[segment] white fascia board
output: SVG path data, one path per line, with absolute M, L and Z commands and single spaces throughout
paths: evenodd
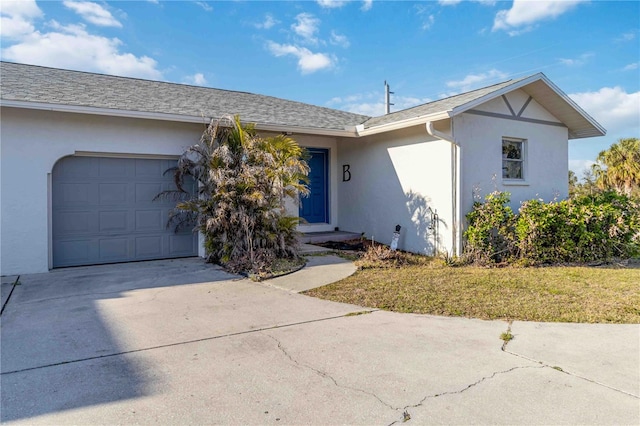
M 109 116 L 144 119 L 167 121 L 189 123 L 196 123 L 208 125 L 212 118 L 205 116 L 195 116 L 126 110 L 80 106 L 29 102 L 8 100 L 0 100 L 0 106 L 7 107 L 72 113 Z M 274 124 L 254 123 L 257 130 L 303 134 L 342 137 L 357 137 L 355 130 L 349 130 L 327 129 L 297 126 L 278 125 Z
M 599 131 L 602 133 L 602 136 L 606 135 L 606 129 L 602 126 L 565 93 L 551 81 L 543 75 L 542 76 L 543 80 L 552 90 L 566 102 L 582 116 L 592 125 Z
M 594 119 L 580 107 L 567 95 L 542 73 L 538 73 L 529 77 L 490 93 L 480 98 L 454 108 L 451 115 L 453 116 L 458 115 L 466 111 L 493 99 L 537 81 L 541 80 L 548 86 L 571 107 L 600 132 L 605 136 L 606 130 Z
M 455 116 L 484 103 L 498 97 L 524 86 L 541 79 L 545 79 L 547 81 L 542 73 L 538 73 L 512 84 L 485 95 L 472 101 L 456 107 L 452 109 L 452 116 Z
M 149 112 L 125 110 L 92 107 L 58 104 L 41 103 L 9 100 L 0 100 L 0 106 L 26 109 L 83 114 L 111 116 L 117 117 L 146 119 L 192 123 L 201 123 L 208 124 L 209 118 L 204 116 L 198 117 L 174 114 L 168 114 Z
M 354 131 L 331 129 L 314 128 L 297 126 L 290 126 L 267 124 L 255 123 L 255 128 L 259 130 L 277 132 L 283 132 L 295 134 L 322 135 L 320 136 L 348 137 L 355 137 L 359 136 Z
M 389 123 L 367 129 L 360 130 L 358 125 L 357 132 L 357 136 L 365 136 L 387 132 L 419 125 L 423 125 L 431 121 L 437 121 L 451 118 L 451 111 L 443 111 L 436 113 Z

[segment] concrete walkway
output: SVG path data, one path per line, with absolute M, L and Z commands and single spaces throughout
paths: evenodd
M 374 424 L 578 424 L 640 424 L 640 325 L 549 324 L 516 322 L 510 325 L 515 338 L 504 348 L 499 336 L 510 327 L 506 322 L 392 313 L 311 298 L 296 293 L 316 284 L 346 276 L 354 271 L 352 264 L 334 256 L 313 256 L 305 270 L 260 284 L 227 273 L 198 259 L 188 259 L 68 269 L 21 277 L 1 318 L 1 420 L 10 424 Z

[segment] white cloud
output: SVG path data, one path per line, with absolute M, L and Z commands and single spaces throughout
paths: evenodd
M 1 4 L 0 12 L 2 15 L 13 16 L 18 16 L 26 18 L 37 18 L 42 16 L 43 14 L 39 8 L 34 0 L 3 0 Z
M 630 31 L 621 35 L 621 36 L 615 39 L 614 41 L 619 42 L 625 42 L 634 40 L 636 36 L 636 34 L 634 31 Z
M 203 86 L 207 84 L 207 81 L 205 77 L 202 73 L 196 73 L 193 75 L 187 76 L 184 78 L 184 82 L 193 85 Z
M 454 80 L 446 82 L 446 86 L 455 90 L 458 90 L 463 92 L 475 89 L 480 87 L 506 78 L 508 74 L 495 69 L 493 69 L 487 72 L 476 74 L 470 74 L 459 80 Z M 452 95 L 456 93 L 448 93 L 444 97 Z
M 344 6 L 347 2 L 348 1 L 340 0 L 317 0 L 317 3 L 320 7 L 325 8 L 339 8 Z
M 587 63 L 589 59 L 596 55 L 593 53 L 585 53 L 574 59 L 567 58 L 563 58 L 559 59 L 560 62 L 565 65 L 570 66 L 581 66 Z
M 367 11 L 371 9 L 373 5 L 373 0 L 364 0 L 362 3 L 361 10 L 363 11 Z
M 636 62 L 634 63 L 629 64 L 622 68 L 622 71 L 630 71 L 638 69 L 640 63 Z
M 267 42 L 267 48 L 274 56 L 279 57 L 288 55 L 292 55 L 298 59 L 298 69 L 304 74 L 312 73 L 324 69 L 330 69 L 335 65 L 336 59 L 333 57 L 323 53 L 314 53 L 304 47 L 286 44 L 279 44 L 272 41 Z
M 435 18 L 433 14 L 429 14 L 429 7 L 417 3 L 414 7 L 416 11 L 417 16 L 419 16 L 422 21 L 421 29 L 427 30 L 435 23 Z
M 554 19 L 567 12 L 586 0 L 563 0 L 541 1 L 514 0 L 511 9 L 507 10 L 500 10 L 496 15 L 493 27 L 493 31 L 502 30 L 508 31 L 510 35 L 517 35 L 532 29 L 534 24 L 540 21 Z
M 276 25 L 280 23 L 281 22 L 277 20 L 270 14 L 266 14 L 263 22 L 255 24 L 254 26 L 259 29 L 269 29 Z
M 75 12 L 88 22 L 92 23 L 99 26 L 112 27 L 122 27 L 122 24 L 114 18 L 112 14 L 102 6 L 96 3 L 85 1 L 64 0 L 63 5 L 69 9 L 73 10 Z
M 332 30 L 331 32 L 330 41 L 331 44 L 340 46 L 344 48 L 348 48 L 350 45 L 350 43 L 347 37 L 336 32 Z
M 333 97 L 326 105 L 349 112 L 376 117 L 384 114 L 384 94 L 381 92 L 371 92 L 369 93 L 351 95 L 344 97 Z M 398 96 L 392 95 L 391 101 L 394 105 L 391 108 L 391 112 L 409 108 L 426 103 L 432 99 L 407 96 Z
M 424 19 L 421 28 L 424 30 L 430 29 L 433 24 L 434 24 L 435 20 L 433 13 Z
M 162 74 L 157 68 L 156 60 L 146 56 L 138 57 L 130 53 L 123 53 L 119 52 L 122 42 L 118 39 L 89 34 L 83 24 L 62 26 L 53 20 L 50 24 L 53 31 L 43 33 L 36 31 L 22 37 L 17 43 L 2 49 L 2 57 L 17 62 L 62 68 L 96 72 L 125 76 L 155 79 L 162 79 Z
M 213 7 L 206 2 L 202 1 L 196 1 L 195 4 L 196 4 L 206 11 L 209 12 L 213 11 Z
M 317 43 L 317 39 L 315 37 L 316 32 L 317 34 L 319 28 L 320 20 L 316 18 L 311 14 L 307 13 L 300 13 L 295 18 L 297 22 L 291 25 L 291 27 L 295 33 L 301 37 L 307 42 L 315 44 Z
M 607 129 L 607 133 L 615 135 L 627 135 L 637 137 L 640 133 L 640 95 L 640 91 L 633 93 L 628 93 L 620 87 L 617 86 L 612 88 L 606 86 L 595 92 L 585 92 L 572 94 L 568 95 L 582 108 L 590 115 Z
M 19 38 L 34 31 L 33 21 L 43 16 L 42 12 L 36 4 L 35 0 L 13 1 L 3 1 L 0 10 L 0 36 L 9 39 Z
M 577 159 L 575 160 L 569 160 L 569 169 L 573 171 L 578 179 L 581 181 L 586 171 L 590 170 L 592 165 L 596 162 L 592 160 L 583 160 Z
M 462 0 L 438 0 L 438 3 L 443 6 L 454 6 L 462 2 Z M 493 6 L 495 5 L 497 1 L 495 0 L 471 0 L 477 3 L 479 3 L 486 6 Z

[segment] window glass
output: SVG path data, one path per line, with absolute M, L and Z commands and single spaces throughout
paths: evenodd
M 502 175 L 503 179 L 524 179 L 524 157 L 523 152 L 524 144 L 524 140 L 502 139 Z

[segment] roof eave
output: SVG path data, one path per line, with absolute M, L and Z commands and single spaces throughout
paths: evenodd
M 542 73 L 538 73 L 531 76 L 504 87 L 474 100 L 454 108 L 451 113 L 451 116 L 455 116 L 478 106 L 495 98 L 528 85 L 537 81 L 543 81 L 557 95 L 586 120 L 594 128 L 594 132 L 586 132 L 582 131 L 579 136 L 577 133 L 570 133 L 569 139 L 603 136 L 606 134 L 606 129 L 602 126 L 579 106 L 567 95 Z M 589 134 L 589 136 L 584 136 L 581 134 Z
M 0 106 L 6 107 L 71 113 L 143 119 L 166 121 L 186 123 L 196 123 L 208 125 L 212 118 L 204 115 L 197 116 L 139 111 L 104 108 L 81 106 L 20 101 L 1 99 Z M 282 132 L 325 136 L 344 137 L 358 137 L 354 129 L 328 129 L 312 127 L 255 122 L 255 128 L 259 130 L 275 132 Z
M 458 115 L 468 110 L 476 107 L 495 98 L 527 85 L 545 77 L 542 73 L 538 73 L 529 77 L 510 84 L 466 103 L 453 108 L 452 111 L 452 116 Z M 544 81 L 548 81 L 546 77 Z
M 367 136 L 415 126 L 424 124 L 430 121 L 435 121 L 447 119 L 452 116 L 451 111 L 448 110 L 412 118 L 394 122 L 368 128 L 365 129 L 363 125 L 356 127 L 357 136 Z

